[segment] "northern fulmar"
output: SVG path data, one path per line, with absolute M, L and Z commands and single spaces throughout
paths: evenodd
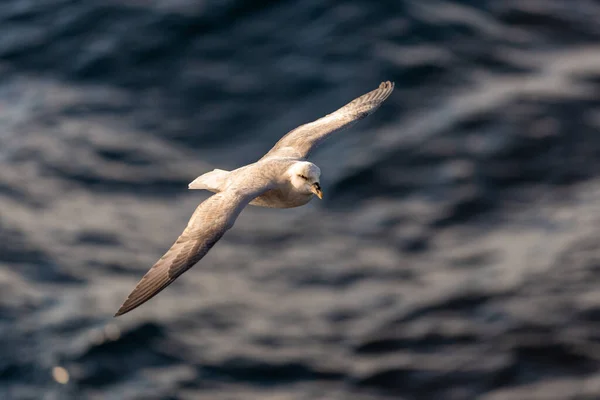
M 203 189 L 216 193 L 199 205 L 190 219 L 186 228 L 169 250 L 157 261 L 139 282 L 116 313 L 115 317 L 129 312 L 147 301 L 164 289 L 182 274 L 202 259 L 233 224 L 247 204 L 264 207 L 277 208 L 289 208 L 302 206 L 310 201 L 314 195 L 322 199 L 323 194 L 320 184 L 320 168 L 306 159 L 310 153 L 331 134 L 348 127 L 371 114 L 389 97 L 394 88 L 394 83 L 387 81 L 380 84 L 378 88 L 355 99 L 340 109 L 317 120 L 300 126 L 288 133 L 277 142 L 273 148 L 258 161 L 231 171 L 215 169 L 200 176 L 189 184 L 189 189 Z

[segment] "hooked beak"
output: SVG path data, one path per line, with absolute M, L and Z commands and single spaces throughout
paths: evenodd
M 311 185 L 311 192 L 312 192 L 320 199 L 324 198 L 323 197 L 323 193 L 321 189 L 320 184 L 317 182 L 315 182 L 315 183 Z

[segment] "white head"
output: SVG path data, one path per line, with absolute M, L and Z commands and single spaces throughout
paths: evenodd
M 300 161 L 293 164 L 288 170 L 292 186 L 298 191 L 307 194 L 311 193 L 316 195 L 322 200 L 322 193 L 320 185 L 320 177 L 321 171 L 315 164 L 304 161 Z

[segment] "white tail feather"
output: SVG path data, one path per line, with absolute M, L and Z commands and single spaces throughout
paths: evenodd
M 226 178 L 229 173 L 229 171 L 218 169 L 213 170 L 200 176 L 190 183 L 188 186 L 189 189 L 203 189 L 215 192 L 219 192 L 222 188 L 222 185 Z

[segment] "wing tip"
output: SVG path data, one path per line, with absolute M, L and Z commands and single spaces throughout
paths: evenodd
M 157 283 L 157 279 L 151 279 L 153 277 L 150 273 L 155 272 L 155 268 L 153 266 L 148 272 L 138 283 L 115 314 L 114 317 L 117 317 L 127 313 L 137 308 L 149 300 L 161 291 L 161 290 L 168 285 L 161 284 L 160 279 Z M 156 287 L 158 282 L 158 288 Z M 154 278 L 156 278 L 155 274 Z
M 117 317 L 127 313 L 139 307 L 154 297 L 174 280 L 168 280 L 166 281 L 158 279 L 148 279 L 150 271 L 148 272 L 136 286 L 113 317 Z
M 130 298 L 128 297 L 129 298 L 125 301 L 114 315 L 113 318 L 115 318 L 127 313 L 135 308 L 140 305 L 141 305 L 141 303 L 136 305 L 134 304 L 130 304 Z
M 384 101 L 390 96 L 394 89 L 394 82 L 390 81 L 385 81 L 380 83 L 379 87 L 355 99 L 344 107 L 350 109 L 352 113 L 354 113 L 355 119 L 361 119 L 375 112 Z
M 119 317 L 124 314 L 128 313 L 128 312 L 132 310 L 128 310 L 125 306 L 125 304 L 128 302 L 125 302 L 113 316 L 113 318 L 115 318 Z
M 113 318 L 116 318 L 126 313 L 126 311 L 122 311 L 120 308 L 113 316 Z
M 161 291 L 164 287 L 160 289 L 147 292 L 140 293 L 140 287 L 139 283 L 134 289 L 118 310 L 114 315 L 114 317 L 117 317 L 127 313 L 137 308 L 145 303 L 152 298 Z
M 395 83 L 392 81 L 383 81 L 385 82 L 381 82 L 378 89 L 382 91 L 384 95 L 384 99 L 385 97 L 386 99 L 393 90 L 395 86 Z

